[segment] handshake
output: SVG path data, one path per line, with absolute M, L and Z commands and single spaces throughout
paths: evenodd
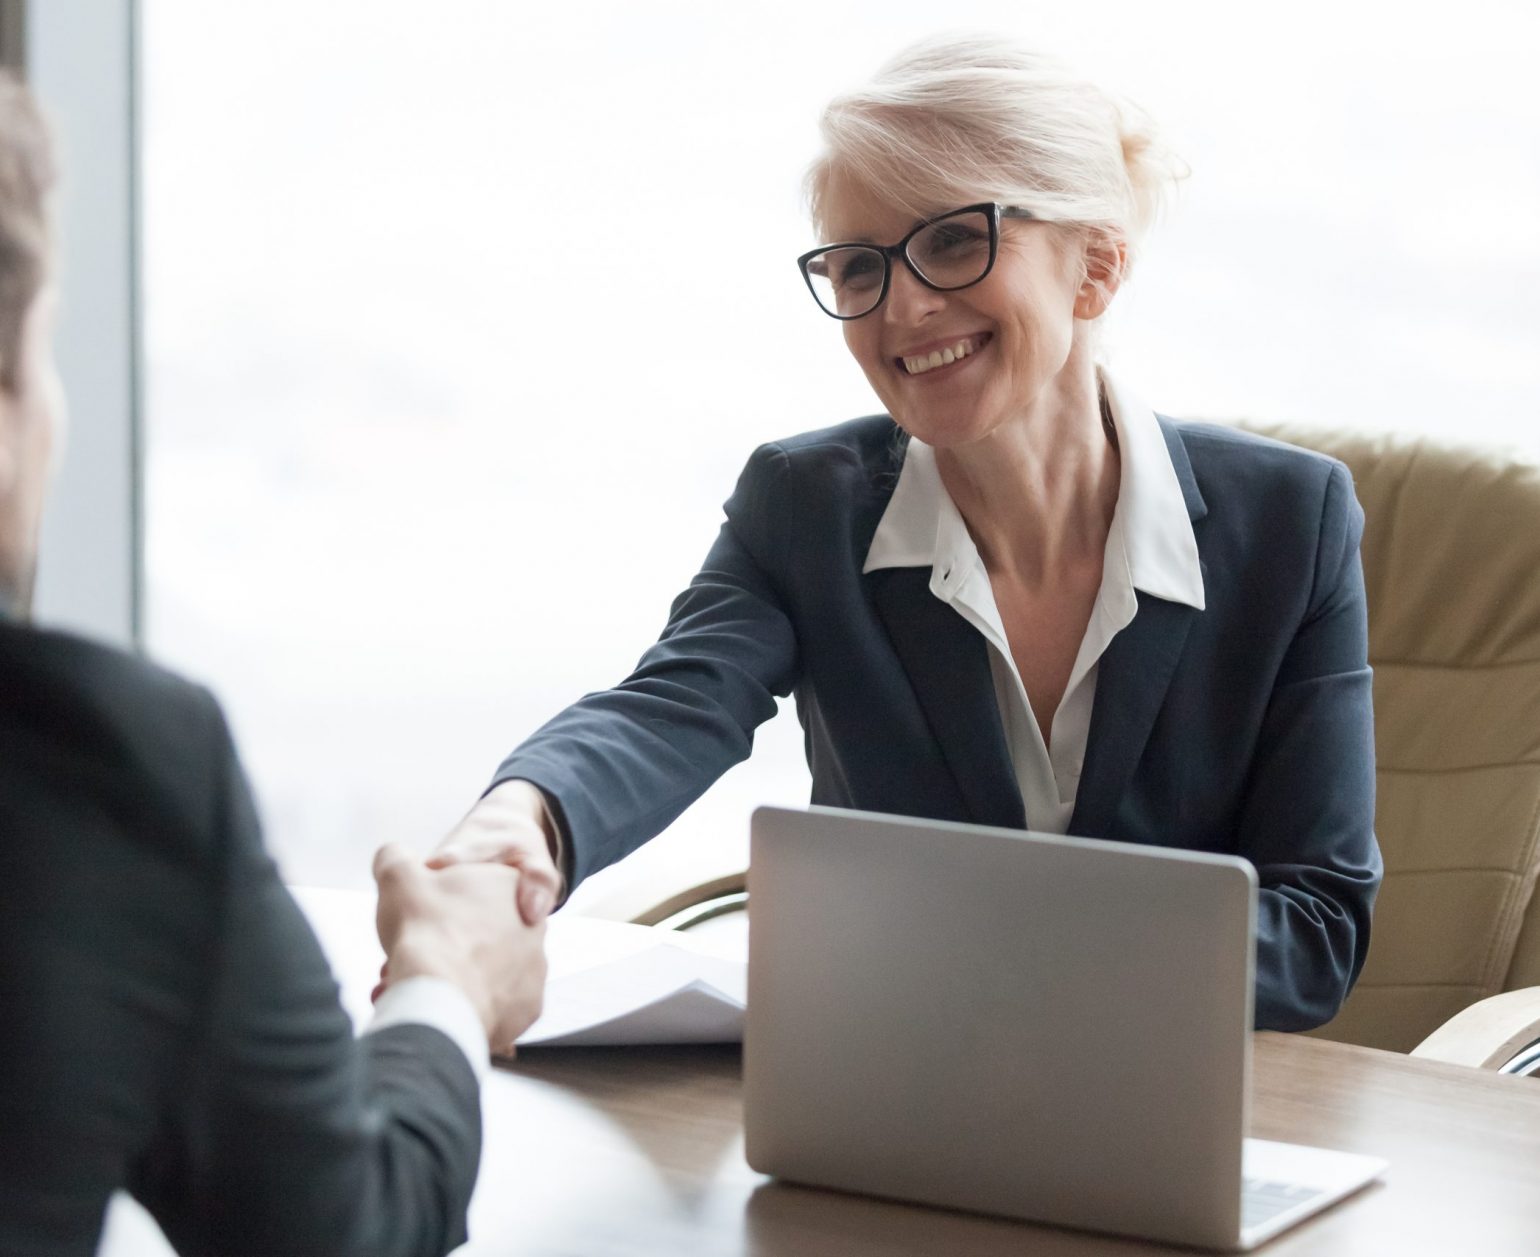
M 377 929 L 386 957 L 375 999 L 393 983 L 424 975 L 447 980 L 462 990 L 478 1012 L 492 1052 L 511 1056 L 515 1040 L 540 1014 L 546 970 L 544 947 L 545 922 L 561 891 L 561 878 L 552 856 L 543 797 L 531 783 L 510 780 L 488 792 L 426 862 L 393 843 L 379 849 L 372 867 L 378 888 Z

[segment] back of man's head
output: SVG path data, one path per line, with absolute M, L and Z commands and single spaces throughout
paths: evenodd
M 35 297 L 48 278 L 50 234 L 47 200 L 56 176 L 52 147 L 46 124 L 30 91 L 12 75 L 0 70 L 0 390 L 15 392 L 23 324 Z

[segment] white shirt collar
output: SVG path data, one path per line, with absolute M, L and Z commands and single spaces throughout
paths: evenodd
M 1104 370 L 1100 376 L 1119 441 L 1121 464 L 1119 495 L 1112 524 L 1113 536 L 1121 536 L 1131 584 L 1138 590 L 1201 610 L 1205 604 L 1202 573 L 1189 512 L 1159 424 L 1152 410 Z M 876 530 L 863 567 L 863 573 L 891 567 L 933 567 L 932 588 L 940 597 L 948 585 L 965 577 L 977 562 L 977 551 L 960 513 L 943 485 L 932 448 L 911 437 L 896 487 Z

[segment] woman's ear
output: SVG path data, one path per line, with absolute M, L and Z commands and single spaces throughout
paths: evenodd
M 1107 311 L 1121 284 L 1127 265 L 1127 244 L 1121 237 L 1102 231 L 1091 231 L 1085 240 L 1084 265 L 1082 283 L 1076 295 L 1074 310 L 1075 318 L 1094 321 Z

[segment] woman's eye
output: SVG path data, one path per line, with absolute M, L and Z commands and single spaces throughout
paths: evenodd
M 926 252 L 934 255 L 968 250 L 986 242 L 987 238 L 977 231 L 967 226 L 950 224 L 940 224 L 930 233 L 925 246 Z
M 882 269 L 881 263 L 875 255 L 861 255 L 843 260 L 831 267 L 831 277 L 836 286 L 842 288 L 868 288 L 880 282 Z

